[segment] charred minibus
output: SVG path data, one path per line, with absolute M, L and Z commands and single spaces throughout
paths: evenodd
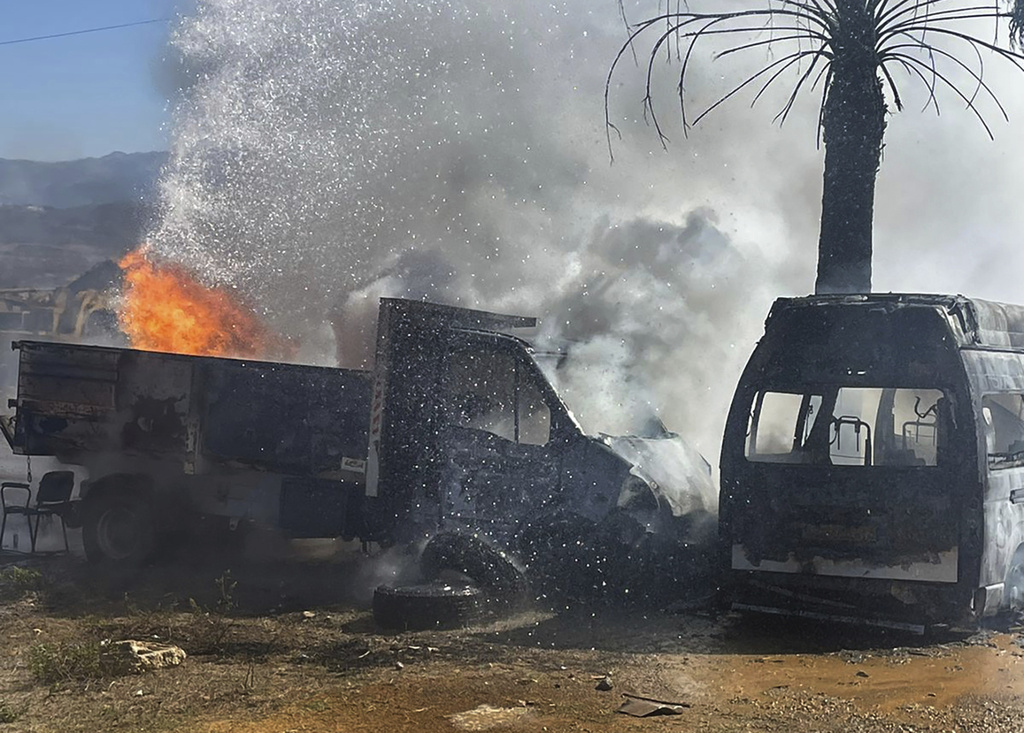
M 763 335 L 743 372 L 728 415 L 721 458 L 720 540 L 725 573 L 724 598 L 734 609 L 847 620 L 922 630 L 929 625 L 970 623 L 1005 610 L 1024 607 L 1024 307 L 945 295 L 875 294 L 781 298 L 772 306 Z

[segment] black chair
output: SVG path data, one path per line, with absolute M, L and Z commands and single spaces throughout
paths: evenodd
M 68 507 L 74 486 L 74 472 L 65 470 L 48 472 L 42 476 L 37 487 L 35 504 L 32 506 L 32 491 L 29 484 L 18 482 L 0 482 L 0 504 L 2 504 L 3 518 L 0 524 L 0 545 L 2 545 L 8 516 L 15 515 L 25 516 L 29 527 L 31 552 L 34 554 L 41 519 L 45 516 L 55 516 L 60 520 L 65 546 L 65 552 L 69 552 L 69 547 L 65 524 L 62 512 Z M 8 492 L 19 492 L 25 495 L 24 504 L 8 503 Z

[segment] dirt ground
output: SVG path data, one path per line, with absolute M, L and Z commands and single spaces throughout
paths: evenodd
M 0 555 L 0 719 L 0 731 L 178 731 L 220 733 L 503 730 L 532 731 L 1024 731 L 1024 638 L 1014 628 L 936 640 L 874 631 L 683 613 L 574 608 L 559 614 L 529 608 L 511 619 L 454 631 L 387 633 L 374 625 L 365 594 L 378 572 L 368 559 L 340 563 L 249 563 L 230 570 L 212 561 L 157 568 L 129 586 L 94 577 L 83 561 L 70 557 L 39 561 Z M 129 638 L 176 643 L 189 654 L 183 665 L 142 674 L 110 675 L 89 656 L 103 641 Z M 677 715 L 636 718 L 617 712 L 628 693 L 682 705 Z M 595 689 L 606 675 L 612 689 Z

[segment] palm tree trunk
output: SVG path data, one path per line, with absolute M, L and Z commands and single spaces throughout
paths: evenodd
M 839 0 L 837 17 L 832 40 L 831 85 L 822 112 L 822 128 L 825 147 L 825 160 L 816 293 L 871 292 L 872 225 L 875 182 L 881 156 L 886 108 L 874 45 L 875 23 L 863 0 Z

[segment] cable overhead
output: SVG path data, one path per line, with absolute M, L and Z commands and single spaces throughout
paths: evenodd
M 106 26 L 31 37 L 6 40 L 0 41 L 0 46 L 4 46 L 79 35 L 146 25 L 171 21 L 173 18 L 165 17 Z

